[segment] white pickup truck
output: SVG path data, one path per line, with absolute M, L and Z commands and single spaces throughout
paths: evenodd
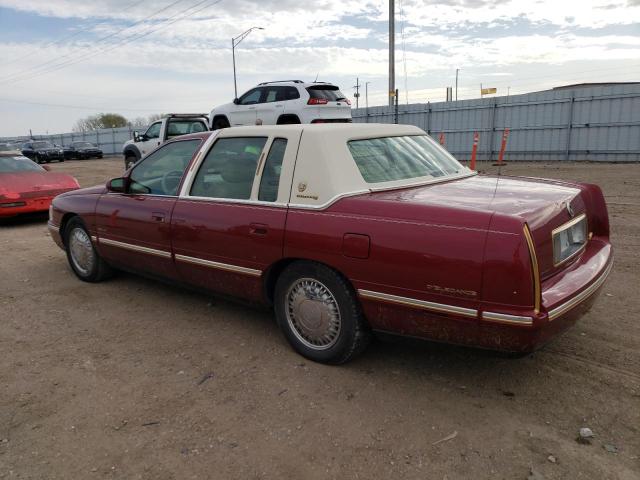
M 173 113 L 151 124 L 143 134 L 133 131 L 133 139 L 126 142 L 123 146 L 123 152 L 125 168 L 126 169 L 163 143 L 172 138 L 180 135 L 203 132 L 208 130 L 208 116 L 205 114 L 179 114 Z

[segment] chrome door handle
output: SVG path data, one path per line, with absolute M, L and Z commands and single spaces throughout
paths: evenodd
M 153 220 L 157 221 L 158 222 L 164 222 L 165 218 L 165 214 L 163 213 L 157 212 L 153 212 L 151 216 Z
M 251 235 L 263 236 L 267 235 L 268 231 L 268 226 L 264 224 L 254 223 L 252 223 L 249 230 Z

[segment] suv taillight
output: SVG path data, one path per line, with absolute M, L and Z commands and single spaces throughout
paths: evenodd
M 328 103 L 328 100 L 325 98 L 310 98 L 307 103 L 309 105 L 323 105 Z

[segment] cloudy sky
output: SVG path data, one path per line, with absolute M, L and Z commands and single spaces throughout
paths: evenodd
M 0 136 L 51 133 L 68 132 L 77 119 L 98 112 L 115 112 L 133 118 L 161 112 L 208 111 L 217 104 L 229 102 L 234 98 L 230 39 L 254 25 L 265 29 L 252 32 L 237 49 L 238 87 L 241 92 L 262 81 L 293 78 L 336 82 L 347 96 L 352 97 L 357 78 L 369 87 L 369 105 L 386 104 L 387 81 L 388 4 L 387 0 L 169 0 L 0 0 Z M 454 86 L 456 68 L 460 69 L 458 99 L 478 97 L 480 85 L 497 88 L 500 95 L 523 93 L 571 83 L 640 80 L 640 0 L 396 0 L 396 82 L 403 102 L 443 101 L 446 86 Z

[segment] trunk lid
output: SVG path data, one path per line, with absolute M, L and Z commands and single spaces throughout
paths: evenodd
M 421 205 L 441 207 L 429 213 L 429 221 L 465 228 L 488 228 L 491 218 L 496 215 L 515 216 L 520 218 L 529 225 L 536 247 L 541 276 L 545 278 L 558 271 L 553 264 L 552 230 L 587 211 L 579 186 L 564 182 L 534 178 L 478 175 L 459 180 L 417 187 L 372 193 L 372 197 L 388 205 L 401 203 L 411 208 L 403 208 L 401 215 L 406 215 L 413 220 L 425 221 L 424 210 L 417 208 Z M 571 205 L 572 216 L 566 205 Z M 381 211 L 386 210 L 381 205 Z M 396 208 L 395 215 L 399 213 Z
M 50 172 L 28 171 L 17 173 L 4 173 L 0 174 L 0 195 L 7 198 L 45 196 L 56 195 L 67 190 L 78 188 L 78 184 L 74 178 L 66 174 Z

